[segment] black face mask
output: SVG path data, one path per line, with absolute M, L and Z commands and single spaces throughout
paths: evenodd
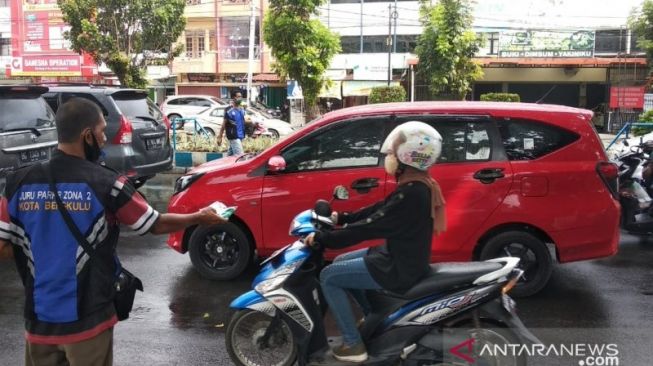
M 96 138 L 95 138 L 94 134 L 91 134 L 93 142 L 92 146 L 88 144 L 84 140 L 84 151 L 86 159 L 87 160 L 91 162 L 97 162 L 100 157 L 102 152 Z

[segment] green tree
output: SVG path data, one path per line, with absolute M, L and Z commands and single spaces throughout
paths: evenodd
M 316 17 L 318 13 L 317 8 L 325 2 L 325 0 L 270 0 L 269 5 L 263 24 L 264 40 L 270 47 L 275 61 L 272 67 L 282 78 L 296 80 L 302 89 L 309 116 L 316 114 L 317 102 L 318 95 L 322 88 L 328 81 L 324 75 L 334 55 L 340 51 L 340 45 L 339 36 L 333 33 L 320 21 Z
M 469 0 L 440 0 L 433 7 L 427 0 L 422 0 L 420 11 L 423 31 L 418 40 L 416 50 L 419 59 L 418 72 L 428 82 L 430 91 L 437 96 L 462 100 L 471 89 L 472 83 L 483 75 L 482 68 L 472 59 L 480 47 L 481 41 L 471 29 L 473 18 Z
M 653 0 L 644 0 L 641 6 L 641 12 L 633 12 L 629 19 L 629 23 L 637 38 L 638 46 L 646 51 L 649 67 L 653 66 Z
M 64 36 L 70 41 L 73 49 L 79 53 L 88 53 L 98 65 L 103 62 L 112 70 L 124 86 L 142 88 L 148 86 L 144 74 L 149 59 L 158 58 L 165 53 L 168 65 L 182 49 L 172 47 L 183 31 L 186 25 L 184 14 L 185 0 L 57 0 L 63 14 L 64 21 L 72 27 Z
M 653 131 L 653 129 L 652 128 L 644 127 L 636 127 L 632 128 L 632 135 L 635 136 L 642 136 L 647 134 Z M 653 110 L 646 112 L 639 116 L 638 123 L 653 123 Z
M 381 103 L 402 102 L 406 100 L 406 93 L 405 89 L 401 86 L 381 86 L 372 88 L 371 92 L 368 99 L 370 104 Z

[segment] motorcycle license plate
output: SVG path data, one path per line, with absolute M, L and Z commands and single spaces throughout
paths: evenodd
M 503 306 L 508 312 L 513 313 L 516 311 L 516 304 L 514 300 L 507 295 L 502 295 L 502 304 Z

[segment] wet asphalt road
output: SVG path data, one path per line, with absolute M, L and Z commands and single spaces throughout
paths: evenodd
M 239 280 L 228 282 L 213 282 L 203 279 L 193 270 L 187 255 L 181 255 L 166 247 L 166 236 L 152 236 L 140 237 L 128 232 L 122 236 L 119 254 L 125 266 L 142 279 L 146 292 L 137 294 L 134 310 L 130 319 L 119 324 L 115 330 L 114 365 L 231 365 L 223 341 L 231 311 L 227 308 L 232 299 L 248 289 L 255 274 L 254 268 Z M 537 296 L 517 301 L 520 316 L 526 325 L 546 343 L 615 343 L 619 350 L 619 365 L 651 365 L 653 346 L 653 271 L 653 239 L 643 240 L 623 233 L 619 253 L 611 258 L 556 266 L 550 284 Z M 0 365 L 19 365 L 23 363 L 22 287 L 12 261 L 0 260 Z M 549 357 L 536 359 L 528 364 L 557 365 L 579 365 L 580 357 L 562 358 Z

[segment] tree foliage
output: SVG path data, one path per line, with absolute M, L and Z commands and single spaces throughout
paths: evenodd
M 381 86 L 372 88 L 371 92 L 369 96 L 369 103 L 372 104 L 377 103 L 381 103 L 402 102 L 406 100 L 406 93 L 405 89 L 401 86 Z
M 72 27 L 64 36 L 70 41 L 73 49 L 79 53 L 88 53 L 98 65 L 103 62 L 113 71 L 124 86 L 140 88 L 147 86 L 144 71 L 149 59 L 165 54 L 169 64 L 181 50 L 172 46 L 183 32 L 186 23 L 184 15 L 185 0 L 57 0 L 65 21 Z
M 339 36 L 333 33 L 321 22 L 316 18 L 318 6 L 322 5 L 325 0 L 270 0 L 270 6 L 263 23 L 264 40 L 266 44 L 270 46 L 275 62 L 272 67 L 282 78 L 296 80 L 302 88 L 304 98 L 308 108 L 315 108 L 318 94 L 327 81 L 324 75 L 334 55 L 340 51 Z
M 630 26 L 636 35 L 638 46 L 646 51 L 649 67 L 653 67 L 653 0 L 645 0 L 641 6 L 641 12 L 632 14 L 629 20 Z
M 454 99 L 462 100 L 471 89 L 472 83 L 483 75 L 482 68 L 472 59 L 480 47 L 481 41 L 471 29 L 473 18 L 469 0 L 440 0 L 433 7 L 427 0 L 422 0 L 420 10 L 423 32 L 418 39 L 416 50 L 419 59 L 418 72 L 428 82 L 431 92 L 440 96 L 449 96 Z
M 488 101 L 509 102 L 520 102 L 520 96 L 519 94 L 511 93 L 487 93 L 481 95 L 480 98 L 481 101 Z
M 631 131 L 633 136 L 642 136 L 647 134 L 653 131 L 653 129 L 652 128 L 644 127 L 633 127 Z M 653 123 L 653 110 L 650 110 L 640 115 L 638 120 L 637 123 Z

